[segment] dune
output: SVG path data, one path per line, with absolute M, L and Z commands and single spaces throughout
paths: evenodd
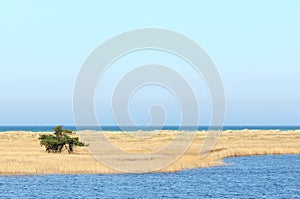
M 40 146 L 38 138 L 43 132 L 25 132 L 11 131 L 11 132 L 0 132 L 0 175 L 28 175 L 51 174 L 110 174 L 126 172 L 126 169 L 121 171 L 112 166 L 100 161 L 95 158 L 95 154 L 91 155 L 87 147 L 77 147 L 72 155 L 65 152 L 58 154 L 48 153 Z M 156 172 L 174 172 L 187 169 L 199 168 L 223 165 L 222 160 L 229 157 L 280 154 L 300 154 L 300 130 L 281 131 L 277 130 L 253 130 L 231 131 L 229 130 L 222 133 L 212 151 L 204 157 L 199 156 L 201 146 L 208 132 L 203 131 L 199 132 L 195 132 L 195 137 L 191 144 L 183 154 L 178 156 L 174 161 L 163 167 L 157 167 Z M 180 144 L 182 140 L 173 141 L 177 132 L 173 131 L 157 131 L 155 132 L 137 132 L 134 137 L 131 133 L 117 132 L 101 132 L 100 134 L 105 136 L 109 142 L 118 147 L 118 150 L 108 150 L 104 147 L 99 153 L 115 164 L 120 166 L 125 165 L 129 166 L 128 173 L 140 173 L 147 172 L 146 165 L 159 165 L 169 157 L 179 153 L 182 148 Z M 134 158 L 128 159 L 120 156 L 120 150 L 130 154 L 135 154 Z M 183 135 L 181 139 L 189 138 L 190 132 L 178 132 Z M 172 147 L 166 148 L 170 143 L 174 143 Z M 146 157 L 150 157 L 147 159 L 142 159 Z

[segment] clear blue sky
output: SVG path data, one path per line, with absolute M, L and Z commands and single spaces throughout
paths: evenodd
M 216 65 L 222 77 L 227 97 L 226 125 L 300 125 L 300 1 L 296 0 L 279 1 L 267 0 L 192 1 L 167 0 L 135 1 L 47 1 L 30 0 L 26 1 L 2 0 L 0 6 L 0 125 L 40 125 L 73 124 L 72 101 L 73 89 L 76 78 L 82 64 L 92 50 L 102 42 L 116 34 L 133 29 L 147 27 L 167 28 L 185 34 L 197 42 L 205 49 Z M 113 124 L 109 116 L 103 120 L 107 124 Z

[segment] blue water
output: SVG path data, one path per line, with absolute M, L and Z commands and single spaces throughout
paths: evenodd
M 119 175 L 57 175 L 35 176 L 16 176 L 12 177 L 4 176 L 0 177 L 0 197 L 3 198 L 277 198 L 300 198 L 300 155 L 285 155 L 283 156 L 261 156 L 230 158 L 225 160 L 227 166 L 202 169 L 189 170 L 176 173 L 125 174 Z
M 225 126 L 224 125 L 223 130 L 241 130 L 245 129 L 256 130 L 256 129 L 261 130 L 277 130 L 277 129 L 285 131 L 286 130 L 296 130 L 300 129 L 300 126 Z M 42 132 L 46 132 L 53 131 L 53 126 L 0 126 L 0 132 L 11 131 L 25 131 Z M 179 129 L 188 131 L 197 129 L 200 130 L 206 130 L 210 128 L 207 126 L 192 127 L 188 126 L 183 127 L 175 126 L 166 126 L 161 129 L 168 130 L 179 130 Z M 160 129 L 159 127 L 123 127 L 128 131 L 147 130 L 149 131 L 153 130 Z M 111 131 L 120 131 L 121 129 L 120 127 L 114 126 L 102 126 L 101 128 L 102 130 Z M 99 127 L 80 127 L 79 130 L 99 130 Z M 65 129 L 69 129 L 75 131 L 78 129 L 74 126 L 64 126 Z

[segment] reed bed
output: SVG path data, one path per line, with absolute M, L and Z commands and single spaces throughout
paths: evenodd
M 26 175 L 49 174 L 104 174 L 119 173 L 121 172 L 103 164 L 95 159 L 88 151 L 86 147 L 76 148 L 74 154 L 69 154 L 66 152 L 59 154 L 46 153 L 43 147 L 40 147 L 38 137 L 43 132 L 22 132 L 13 131 L 0 133 L 0 175 Z M 204 158 L 200 158 L 200 149 L 205 137 L 208 132 L 196 132 L 194 140 L 187 150 L 172 163 L 155 171 L 159 172 L 175 172 L 180 170 L 216 166 L 222 165 L 222 159 L 230 157 L 278 154 L 300 154 L 300 130 L 289 131 L 269 130 L 243 130 L 241 131 L 224 131 L 221 135 L 212 151 Z M 184 134 L 188 137 L 190 133 L 186 132 L 166 131 L 147 132 L 139 132 L 134 136 L 131 134 L 120 132 L 102 132 L 109 141 L 124 151 L 135 154 L 145 154 L 158 153 L 158 155 L 154 157 L 153 164 L 158 163 L 154 161 L 163 161 L 164 157 L 172 156 L 174 153 L 178 153 L 176 147 L 170 149 L 162 154 L 159 153 L 164 147 L 171 143 L 178 133 Z M 114 159 L 121 165 L 124 160 L 118 156 L 118 151 L 103 151 L 101 152 Z M 138 164 L 142 161 L 130 160 L 134 164 Z M 138 168 L 141 168 L 145 165 L 134 165 Z M 142 169 L 136 172 L 143 172 Z

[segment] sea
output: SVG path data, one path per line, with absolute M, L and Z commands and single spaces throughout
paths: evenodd
M 102 127 L 94 126 L 82 126 L 78 127 L 74 126 L 64 126 L 64 129 L 67 129 L 75 131 L 80 130 L 92 130 L 115 131 L 121 131 L 125 129 L 127 131 L 136 131 L 140 130 L 147 131 L 151 131 L 159 129 L 166 130 L 179 130 L 190 131 L 199 130 L 199 131 L 212 129 L 233 130 L 242 130 L 246 129 L 251 130 L 280 130 L 284 131 L 291 130 L 300 130 L 300 126 L 225 126 L 221 127 L 201 126 L 196 127 L 190 126 L 168 126 L 160 127 L 154 126 L 148 127 L 138 126 L 140 127 L 130 126 L 121 127 L 115 126 L 100 126 Z M 54 126 L 0 126 L 0 132 L 13 131 L 22 131 L 43 132 L 49 132 L 53 131 Z
M 268 155 L 266 156 L 256 156 L 229 158 L 224 159 L 225 166 L 207 168 L 195 169 L 171 173 L 122 174 L 90 175 L 49 175 L 17 176 L 0 176 L 0 198 L 87 198 L 193 198 L 257 198 L 278 199 L 276 198 L 300 199 L 300 155 Z M 0 132 L 11 131 L 23 131 L 46 132 L 53 130 L 53 126 L 0 126 Z M 299 130 L 299 126 L 227 126 L 222 129 L 229 130 L 257 129 L 266 130 Z M 100 129 L 111 131 L 120 131 L 121 129 L 117 127 L 103 127 Z M 188 130 L 193 128 L 181 128 L 173 126 L 174 127 L 164 127 L 165 130 L 176 130 L 181 129 Z M 65 129 L 76 130 L 75 126 L 65 126 Z M 209 127 L 198 127 L 199 130 L 207 130 Z M 132 132 L 140 128 L 131 128 Z M 90 126 L 85 129 L 93 129 Z

